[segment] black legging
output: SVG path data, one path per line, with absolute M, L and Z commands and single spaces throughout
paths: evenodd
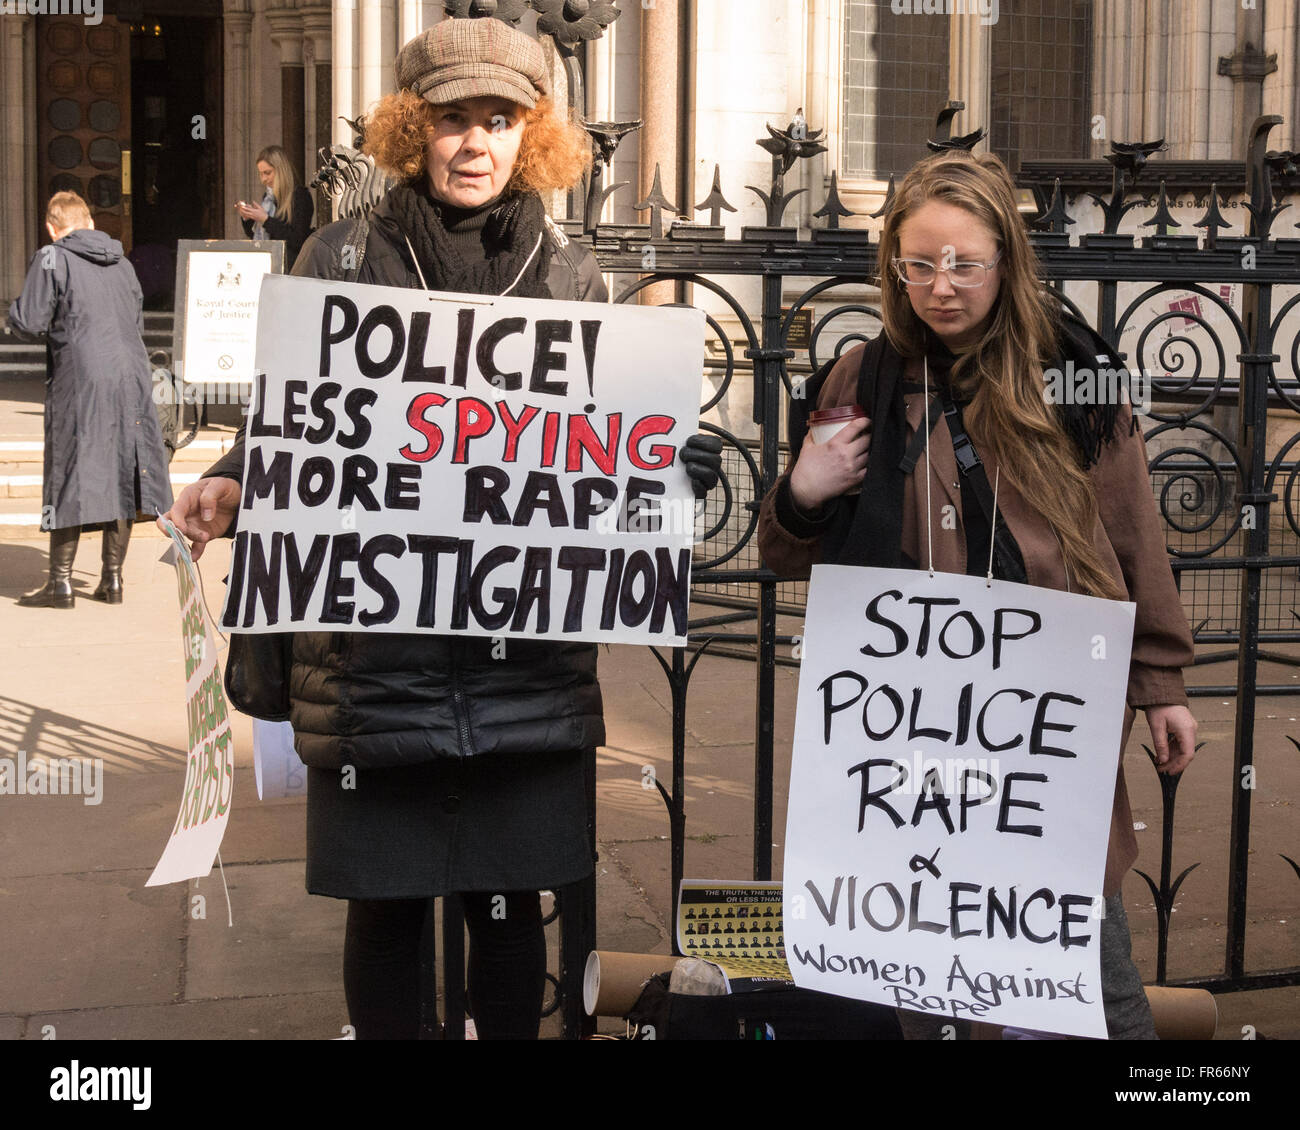
M 468 1000 L 479 1039 L 537 1039 L 545 986 L 546 950 L 539 895 L 535 892 L 503 892 L 504 904 L 492 893 L 461 894 L 470 937 L 467 984 Z M 434 899 L 363 900 L 351 899 L 348 904 L 344 952 L 344 987 L 350 1018 L 358 1039 L 415 1039 L 419 1037 L 424 976 L 433 977 L 433 969 L 421 970 L 421 940 Z

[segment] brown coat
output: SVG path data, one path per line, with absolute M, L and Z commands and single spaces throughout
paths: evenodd
M 1098 463 L 1090 470 L 1101 512 L 1093 540 L 1102 561 L 1137 606 L 1123 740 L 1126 746 L 1136 707 L 1188 703 L 1181 670 L 1194 659 L 1192 639 L 1169 564 L 1149 480 L 1144 441 L 1130 429 L 1130 410 L 1123 406 L 1113 441 L 1104 446 Z M 923 457 L 904 483 L 902 550 L 915 561 L 929 563 L 928 539 L 932 536 L 934 569 L 963 575 L 966 571 L 966 539 L 961 520 L 961 488 L 949 430 L 940 423 L 930 436 L 930 481 L 932 520 L 928 531 Z M 1029 584 L 1061 590 L 1070 590 L 1060 544 L 1052 527 L 1015 488 L 1003 480 L 998 484 L 997 517 L 1008 526 L 1023 555 Z M 781 525 L 775 501 L 791 473 L 790 467 L 762 502 L 757 540 L 764 563 L 781 576 L 803 578 L 821 558 L 820 536 L 799 537 Z M 1116 783 L 1103 893 L 1113 894 L 1138 854 L 1121 760 Z M 831 408 L 855 403 L 863 345 L 842 356 L 826 379 L 816 407 Z M 908 442 L 922 422 L 923 394 L 905 395 Z M 920 359 L 906 363 L 905 380 L 922 383 Z M 950 504 L 957 515 L 956 529 L 941 528 L 942 508 Z M 996 461 L 981 452 L 990 483 L 996 479 Z

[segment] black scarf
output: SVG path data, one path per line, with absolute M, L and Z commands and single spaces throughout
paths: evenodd
M 544 204 L 536 193 L 507 193 L 488 217 L 483 236 L 487 256 L 482 262 L 468 262 L 455 247 L 446 230 L 439 207 L 423 183 L 398 185 L 388 193 L 388 214 L 374 222 L 397 227 L 389 236 L 400 249 L 408 239 L 429 290 L 500 295 L 509 288 L 511 296 L 552 298 L 547 281 L 551 256 L 551 241 L 546 237 Z
M 859 376 L 857 401 L 869 410 L 872 419 L 871 442 L 867 469 L 860 494 L 839 497 L 822 543 L 823 562 L 896 568 L 902 566 L 902 504 L 906 476 L 901 465 L 906 452 L 906 420 L 903 384 L 904 361 L 882 333 L 865 346 Z M 1097 462 L 1103 446 L 1114 438 L 1118 405 L 1057 404 L 1058 413 L 1085 470 Z M 1104 339 L 1085 324 L 1067 315 L 1062 318 L 1057 366 L 1064 370 L 1066 360 L 1073 360 L 1076 369 L 1097 370 L 1099 354 L 1114 368 L 1125 368 Z M 793 400 L 788 432 L 792 451 L 798 452 L 807 428 L 807 413 L 815 403 L 833 362 L 828 362 L 805 386 L 802 399 Z

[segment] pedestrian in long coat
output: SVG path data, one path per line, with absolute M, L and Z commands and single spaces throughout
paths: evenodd
M 22 295 L 11 304 L 8 323 L 21 337 L 47 337 L 50 359 L 45 391 L 42 525 L 51 535 L 49 579 L 44 587 L 19 599 L 24 606 L 72 608 L 74 599 L 70 575 L 80 533 L 84 528 L 103 528 L 102 575 L 93 598 L 116 604 L 122 601 L 121 570 L 136 513 L 151 515 L 168 510 L 172 503 L 167 457 L 151 393 L 151 367 L 143 341 L 142 290 L 120 242 L 95 229 L 86 202 L 74 193 L 62 192 L 51 198 L 45 222 L 53 242 L 38 251 L 30 264 Z

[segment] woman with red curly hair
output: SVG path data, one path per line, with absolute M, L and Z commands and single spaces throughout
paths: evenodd
M 294 636 L 289 699 L 298 752 L 308 768 L 306 883 L 310 893 L 348 899 L 343 985 L 357 1038 L 417 1038 L 432 969 L 421 968 L 420 945 L 434 896 L 460 894 L 470 933 L 467 994 L 481 1038 L 537 1038 L 547 955 L 538 891 L 590 878 L 595 844 L 588 797 L 594 794 L 594 750 L 605 738 L 595 644 L 510 639 L 504 649 L 490 639 L 459 636 L 302 633 Z M 349 219 L 326 226 L 307 240 L 293 274 L 435 290 L 604 302 L 608 296 L 591 252 L 569 241 L 547 217 L 539 193 L 574 186 L 591 158 L 587 135 L 553 111 L 542 49 L 534 40 L 496 19 L 447 19 L 404 46 L 396 62 L 399 91 L 381 100 L 366 122 L 366 151 L 399 179 L 362 224 Z M 209 539 L 229 533 L 240 502 L 243 465 L 242 437 L 227 457 L 183 493 L 169 517 L 193 542 L 196 558 Z M 716 482 L 720 448 L 687 441 L 681 457 L 699 492 Z M 348 788 L 339 770 L 346 764 L 356 772 Z

